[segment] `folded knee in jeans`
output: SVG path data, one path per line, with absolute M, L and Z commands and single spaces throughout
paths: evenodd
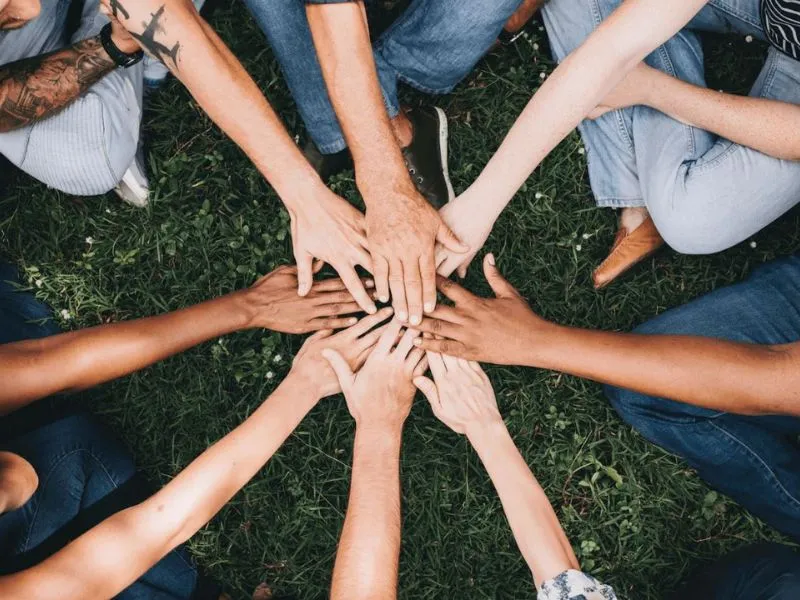
M 652 207 L 650 211 L 654 222 L 661 236 L 672 249 L 681 254 L 694 255 L 703 255 L 712 254 L 723 251 L 742 241 L 734 237 L 730 228 L 726 227 L 723 215 L 712 210 L 671 210 L 668 215 Z

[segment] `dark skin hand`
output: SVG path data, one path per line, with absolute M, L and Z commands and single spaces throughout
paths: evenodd
M 529 336 L 540 330 L 544 333 L 553 325 L 534 314 L 521 294 L 497 271 L 493 254 L 488 254 L 484 260 L 484 272 L 488 282 L 495 294 L 496 298 L 482 298 L 474 295 L 454 282 L 441 276 L 436 277 L 438 289 L 456 305 L 452 307 L 440 305 L 415 328 L 437 337 L 418 338 L 415 343 L 426 350 L 476 361 L 507 365 L 517 365 L 530 344 Z

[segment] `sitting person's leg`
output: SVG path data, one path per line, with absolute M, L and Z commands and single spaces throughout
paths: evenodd
M 800 418 L 788 416 L 743 416 L 714 411 L 614 388 L 607 388 L 607 395 L 622 418 L 652 442 L 685 459 L 708 484 L 728 495 L 775 528 L 800 541 L 800 448 L 796 442 L 800 430 Z M 761 344 L 781 344 L 800 341 L 800 255 L 763 265 L 747 280 L 739 284 L 718 290 L 684 306 L 667 312 L 639 328 L 636 332 L 646 334 L 671 334 L 701 336 Z
M 139 193 L 124 199 L 140 205 L 146 202 L 147 182 L 135 161 L 142 110 L 142 63 L 127 69 L 116 69 L 95 83 L 86 94 L 69 104 L 61 111 L 27 126 L 0 134 L 0 153 L 16 166 L 47 185 L 67 193 L 78 195 L 97 195 L 113 190 L 126 177 Z M 66 18 L 61 14 L 70 3 L 45 3 L 44 10 L 38 18 L 19 30 L 5 32 L 0 44 L 0 65 L 57 49 L 97 35 L 107 19 L 98 15 L 98 0 L 86 0 L 77 31 L 70 37 L 66 30 Z M 32 44 L 29 38 L 38 35 L 45 28 L 52 32 L 48 45 Z M 32 54 L 20 55 L 20 49 L 35 49 Z M 64 10 L 56 10 L 56 5 Z
M 800 554 L 788 547 L 780 544 L 763 542 L 738 549 L 699 571 L 689 579 L 673 597 L 674 600 L 750 600 L 756 598 L 772 600 L 794 600 L 800 597 Z

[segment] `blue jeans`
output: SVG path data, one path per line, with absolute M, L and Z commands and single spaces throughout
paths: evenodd
M 800 596 L 800 555 L 788 547 L 773 543 L 759 543 L 734 551 L 691 577 L 677 594 L 673 596 L 673 600 L 788 600 L 797 600 Z
M 685 459 L 709 485 L 726 494 L 773 527 L 800 543 L 800 418 L 787 416 L 743 416 L 698 407 L 615 388 L 608 387 L 605 392 L 620 416 L 650 441 Z M 800 341 L 800 254 L 761 266 L 746 281 L 711 293 L 682 307 L 668 311 L 637 329 L 637 333 L 694 335 L 760 344 L 785 344 Z
M 637 106 L 609 113 L 595 121 L 585 121 L 579 128 L 587 149 L 591 186 L 599 206 L 646 206 L 661 234 L 670 246 L 681 253 L 700 254 L 718 252 L 745 240 L 782 215 L 800 200 L 800 162 L 780 160 L 720 138 L 710 133 L 681 123 L 660 112 L 645 106 Z M 678 78 L 705 87 L 703 54 L 699 32 L 708 31 L 748 35 L 764 40 L 764 33 L 759 14 L 760 0 L 711 0 L 685 28 L 647 58 L 650 65 Z M 586 39 L 597 26 L 617 8 L 622 0 L 550 0 L 542 10 L 555 58 L 560 61 Z M 800 104 L 800 63 L 772 48 L 750 95 Z
M 520 4 L 522 0 L 414 0 L 409 7 L 374 44 L 374 60 L 388 113 L 391 119 L 399 113 L 398 80 L 424 92 L 434 94 L 447 94 L 468 74 L 491 47 L 508 19 Z M 308 23 L 303 0 L 244 0 L 268 40 L 279 63 L 310 137 L 323 154 L 332 154 L 344 149 L 346 144 L 324 82 Z
M 0 515 L 0 573 L 13 573 L 37 564 L 63 547 L 73 539 L 111 515 L 143 500 L 153 491 L 136 472 L 134 462 L 124 445 L 100 422 L 87 414 L 74 414 L 39 424 L 41 414 L 27 410 L 27 415 L 16 414 L 4 417 L 2 421 L 16 420 L 13 437 L 6 432 L 0 438 L 0 450 L 12 452 L 23 457 L 34 467 L 39 479 L 39 486 L 30 501 L 17 510 Z M 117 597 L 121 600 L 183 600 L 191 598 L 217 600 L 220 590 L 200 576 L 184 548 L 179 548 L 169 554 Z M 0 263 L 0 340 L 4 343 L 56 334 L 58 330 L 46 306 L 27 293 L 17 291 L 15 268 Z

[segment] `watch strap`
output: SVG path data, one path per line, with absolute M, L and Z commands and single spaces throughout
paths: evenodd
M 142 60 L 144 55 L 142 50 L 132 53 L 125 53 L 118 48 L 111 37 L 112 33 L 112 27 L 110 22 L 103 27 L 100 33 L 100 40 L 105 50 L 118 67 L 127 68 L 136 64 Z

